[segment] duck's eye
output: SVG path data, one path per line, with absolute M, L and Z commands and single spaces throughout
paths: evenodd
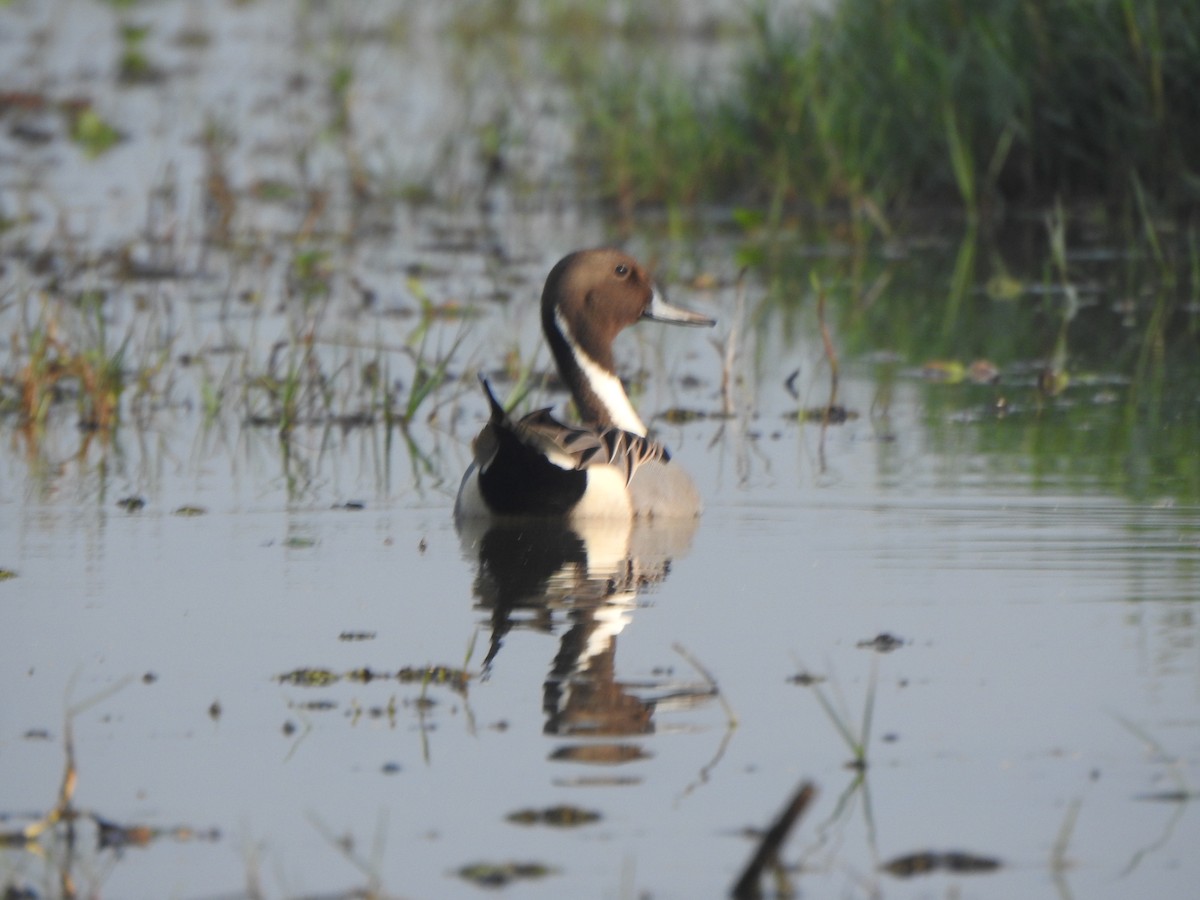
M 629 267 L 625 264 L 621 263 L 616 266 L 614 271 L 617 276 L 622 278 L 626 277 L 629 273 Z

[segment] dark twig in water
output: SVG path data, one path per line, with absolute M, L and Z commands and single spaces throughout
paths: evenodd
M 732 891 L 731 896 L 737 900 L 748 900 L 762 896 L 760 885 L 761 875 L 766 868 L 777 863 L 779 851 L 795 824 L 804 813 L 816 795 L 816 788 L 810 781 L 803 781 L 781 814 L 762 838 L 755 852 Z

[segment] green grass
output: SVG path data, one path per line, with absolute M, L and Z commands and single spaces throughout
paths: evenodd
M 624 204 L 718 202 L 864 203 L 891 210 L 950 203 L 973 217 L 1005 205 L 1087 200 L 1135 208 L 1135 182 L 1160 206 L 1191 209 L 1200 201 L 1200 6 L 1163 0 L 1092 0 L 1047 4 L 1024 0 L 841 0 L 826 14 L 789 22 L 760 8 L 751 14 L 752 35 L 734 72 L 689 81 L 649 67 L 641 53 L 599 82 L 575 62 L 582 162 L 599 176 L 600 191 Z

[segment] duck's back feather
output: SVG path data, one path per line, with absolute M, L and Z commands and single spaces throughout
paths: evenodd
M 546 407 L 514 421 L 494 396 L 485 378 L 480 379 L 491 408 L 491 418 L 475 442 L 475 461 L 465 475 L 457 507 L 459 515 L 474 515 L 473 503 L 481 506 L 477 514 L 516 515 L 571 515 L 642 514 L 635 496 L 650 496 L 647 513 L 653 515 L 680 487 L 680 477 L 688 496 L 696 494 L 690 478 L 677 467 L 669 465 L 671 455 L 661 443 L 617 428 L 567 425 L 556 419 Z M 665 474 L 665 484 L 661 491 L 652 484 Z

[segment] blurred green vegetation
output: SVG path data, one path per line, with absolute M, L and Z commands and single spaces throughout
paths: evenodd
M 750 34 L 733 72 L 686 79 L 649 54 L 633 52 L 626 63 L 576 72 L 583 163 L 595 170 L 605 195 L 625 203 L 798 201 L 823 207 L 834 202 L 871 203 L 882 211 L 953 202 L 973 216 L 1005 204 L 1089 200 L 1133 208 L 1137 190 L 1172 211 L 1196 207 L 1200 191 L 1200 5 L 1169 0 L 1077 0 L 1052 4 L 1023 0 L 838 0 L 827 12 L 789 16 L 760 4 L 750 15 Z

